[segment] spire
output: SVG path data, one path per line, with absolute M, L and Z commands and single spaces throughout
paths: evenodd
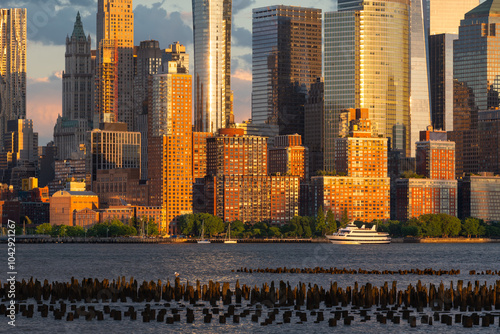
M 86 38 L 81 20 L 80 14 L 78 11 L 76 18 L 75 24 L 74 25 L 74 29 L 72 35 L 72 37 L 76 37 L 78 39 L 82 38 L 84 39 Z

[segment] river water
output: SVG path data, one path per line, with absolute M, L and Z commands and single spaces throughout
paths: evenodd
M 207 283 L 208 281 L 229 282 L 232 289 L 237 280 L 242 284 L 260 286 L 264 283 L 287 281 L 293 286 L 300 282 L 329 287 L 331 282 L 337 282 L 342 288 L 349 285 L 371 283 L 377 286 L 396 281 L 399 289 L 404 289 L 409 283 L 414 285 L 420 280 L 424 284 L 444 282 L 445 286 L 463 279 L 465 285 L 476 280 L 492 284 L 500 277 L 488 275 L 470 275 L 469 271 L 500 270 L 500 244 L 401 244 L 379 245 L 336 245 L 320 244 L 18 244 L 16 251 L 17 280 L 33 277 L 41 281 L 68 281 L 73 277 L 80 280 L 84 278 L 115 279 L 124 276 L 127 281 L 132 277 L 138 281 L 175 280 L 174 272 L 178 272 L 182 281 Z M 180 324 L 170 325 L 154 321 L 147 323 L 129 320 L 115 321 L 108 317 L 103 321 L 87 321 L 81 318 L 71 322 L 56 320 L 51 316 L 42 319 L 37 311 L 31 320 L 18 314 L 15 330 L 21 332 L 73 332 L 82 333 L 129 332 L 195 332 L 199 333 L 222 332 L 232 333 L 237 332 L 281 333 L 290 332 L 331 332 L 332 328 L 328 327 L 329 312 L 325 311 L 325 321 L 315 324 L 312 316 L 307 323 L 297 324 L 295 318 L 288 324 L 263 326 L 259 323 L 251 322 L 250 317 L 242 318 L 240 324 L 234 324 L 228 319 L 227 324 L 220 324 L 215 316 L 211 324 L 203 324 L 201 309 L 194 324 L 185 324 L 185 316 Z M 379 270 L 403 270 L 431 268 L 435 270 L 460 270 L 460 275 L 444 276 L 333 274 L 296 274 L 242 273 L 237 271 L 240 267 L 253 268 L 313 268 L 317 266 L 327 268 L 333 267 L 350 269 Z M 494 326 L 487 328 L 464 329 L 459 323 L 448 326 L 437 322 L 432 326 L 420 324 L 412 329 L 405 320 L 396 326 L 389 321 L 385 326 L 373 319 L 366 322 L 354 321 L 351 326 L 338 325 L 334 331 L 353 333 L 382 332 L 400 333 L 408 331 L 426 333 L 445 330 L 449 332 L 489 332 L 496 332 L 499 328 L 497 315 Z M 4 243 L 0 247 L 0 268 L 4 268 L 0 273 L 0 279 L 3 285 L 7 277 L 7 247 Z M 0 318 L 0 331 L 8 329 L 7 318 Z M 132 302 L 116 306 L 126 309 Z

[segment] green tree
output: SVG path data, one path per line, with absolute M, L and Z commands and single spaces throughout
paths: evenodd
M 159 234 L 158 228 L 158 224 L 155 222 L 153 218 L 150 218 L 148 222 L 147 223 L 147 229 L 146 229 L 148 237 L 149 236 L 158 236 Z
M 457 218 L 453 216 L 445 214 L 438 214 L 442 217 L 440 217 L 443 224 L 442 228 L 443 236 L 448 237 L 453 237 L 458 236 L 461 230 L 461 221 Z
M 231 228 L 231 236 L 237 237 L 241 237 L 244 231 L 245 231 L 245 227 L 244 223 L 238 220 L 234 220 L 236 221 L 231 222 L 230 226 Z
M 476 236 L 480 233 L 479 232 L 480 223 L 478 219 L 470 217 L 469 217 L 464 220 L 462 228 L 463 232 L 463 236 L 464 235 L 470 238 L 472 235 Z
M 211 237 L 216 234 L 224 232 L 224 224 L 221 218 L 207 213 L 200 213 L 195 215 L 195 220 L 199 230 L 201 233 L 201 227 L 204 223 L 204 233 Z
M 407 225 L 402 227 L 402 232 L 403 236 L 407 236 L 420 237 L 421 235 L 421 231 L 419 227 L 414 225 Z
M 37 227 L 35 231 L 36 234 L 51 235 L 52 233 L 52 225 L 49 223 L 45 223 L 38 226 Z
M 331 209 L 330 208 L 327 212 L 326 219 L 326 223 L 327 229 L 325 234 L 330 234 L 337 231 L 337 224 L 334 213 L 333 213 Z
M 273 226 L 269 228 L 268 235 L 270 237 L 280 237 L 282 235 L 280 229 L 277 227 Z
M 72 237 L 83 237 L 85 234 L 83 227 L 79 226 L 69 226 L 66 228 L 66 232 L 67 236 Z
M 56 236 L 63 237 L 67 236 L 67 225 L 53 225 L 51 235 L 54 237 L 58 237 Z
M 316 234 L 321 236 L 325 235 L 327 228 L 324 211 L 322 206 L 320 206 L 317 213 L 316 219 L 315 230 Z
M 197 231 L 195 229 L 195 216 L 192 214 L 186 214 L 179 217 L 178 224 L 179 229 L 183 235 L 198 235 Z
M 341 225 L 341 227 L 345 227 L 348 224 L 350 220 L 349 220 L 347 208 L 344 208 L 342 215 L 342 217 L 340 221 Z

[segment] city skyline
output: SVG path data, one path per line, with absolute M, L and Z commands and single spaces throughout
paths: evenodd
M 27 118 L 33 119 L 36 131 L 40 133 L 40 144 L 43 145 L 52 140 L 53 128 L 58 115 L 62 114 L 62 72 L 64 68 L 64 57 L 66 36 L 71 36 L 77 12 L 79 11 L 86 35 L 91 34 L 92 49 L 95 49 L 96 31 L 97 0 L 87 0 L 77 4 L 72 3 L 60 4 L 54 0 L 50 0 L 44 3 L 28 0 L 15 1 L 7 0 L 2 6 L 9 8 L 23 7 L 28 9 L 27 76 Z M 187 53 L 193 54 L 193 42 L 191 2 L 168 3 L 152 0 L 133 0 L 135 28 L 134 44 L 139 45 L 140 41 L 153 39 L 160 41 L 160 47 L 165 48 L 176 40 L 187 47 Z M 253 8 L 273 5 L 277 3 L 261 0 L 249 1 L 233 1 L 232 43 L 231 54 L 231 88 L 234 93 L 234 115 L 236 123 L 251 118 L 251 25 Z M 336 3 L 325 0 L 314 0 L 303 2 L 296 0 L 290 0 L 287 5 L 319 8 L 322 12 L 336 10 Z

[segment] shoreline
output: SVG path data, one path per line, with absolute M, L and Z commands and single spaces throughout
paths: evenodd
M 178 238 L 174 239 L 166 238 L 147 238 L 127 237 L 93 238 L 69 237 L 28 236 L 16 236 L 16 243 L 30 244 L 51 243 L 81 243 L 96 244 L 133 243 L 156 244 L 176 244 L 197 243 L 198 239 L 186 239 Z M 482 238 L 392 238 L 391 243 L 423 243 L 427 244 L 446 243 L 500 243 L 500 239 Z M 326 238 L 306 239 L 273 239 L 232 239 L 241 244 L 246 243 L 330 243 Z M 210 239 L 211 243 L 220 244 L 224 243 L 225 239 Z M 0 239 L 0 243 L 7 243 L 7 237 L 3 235 Z

